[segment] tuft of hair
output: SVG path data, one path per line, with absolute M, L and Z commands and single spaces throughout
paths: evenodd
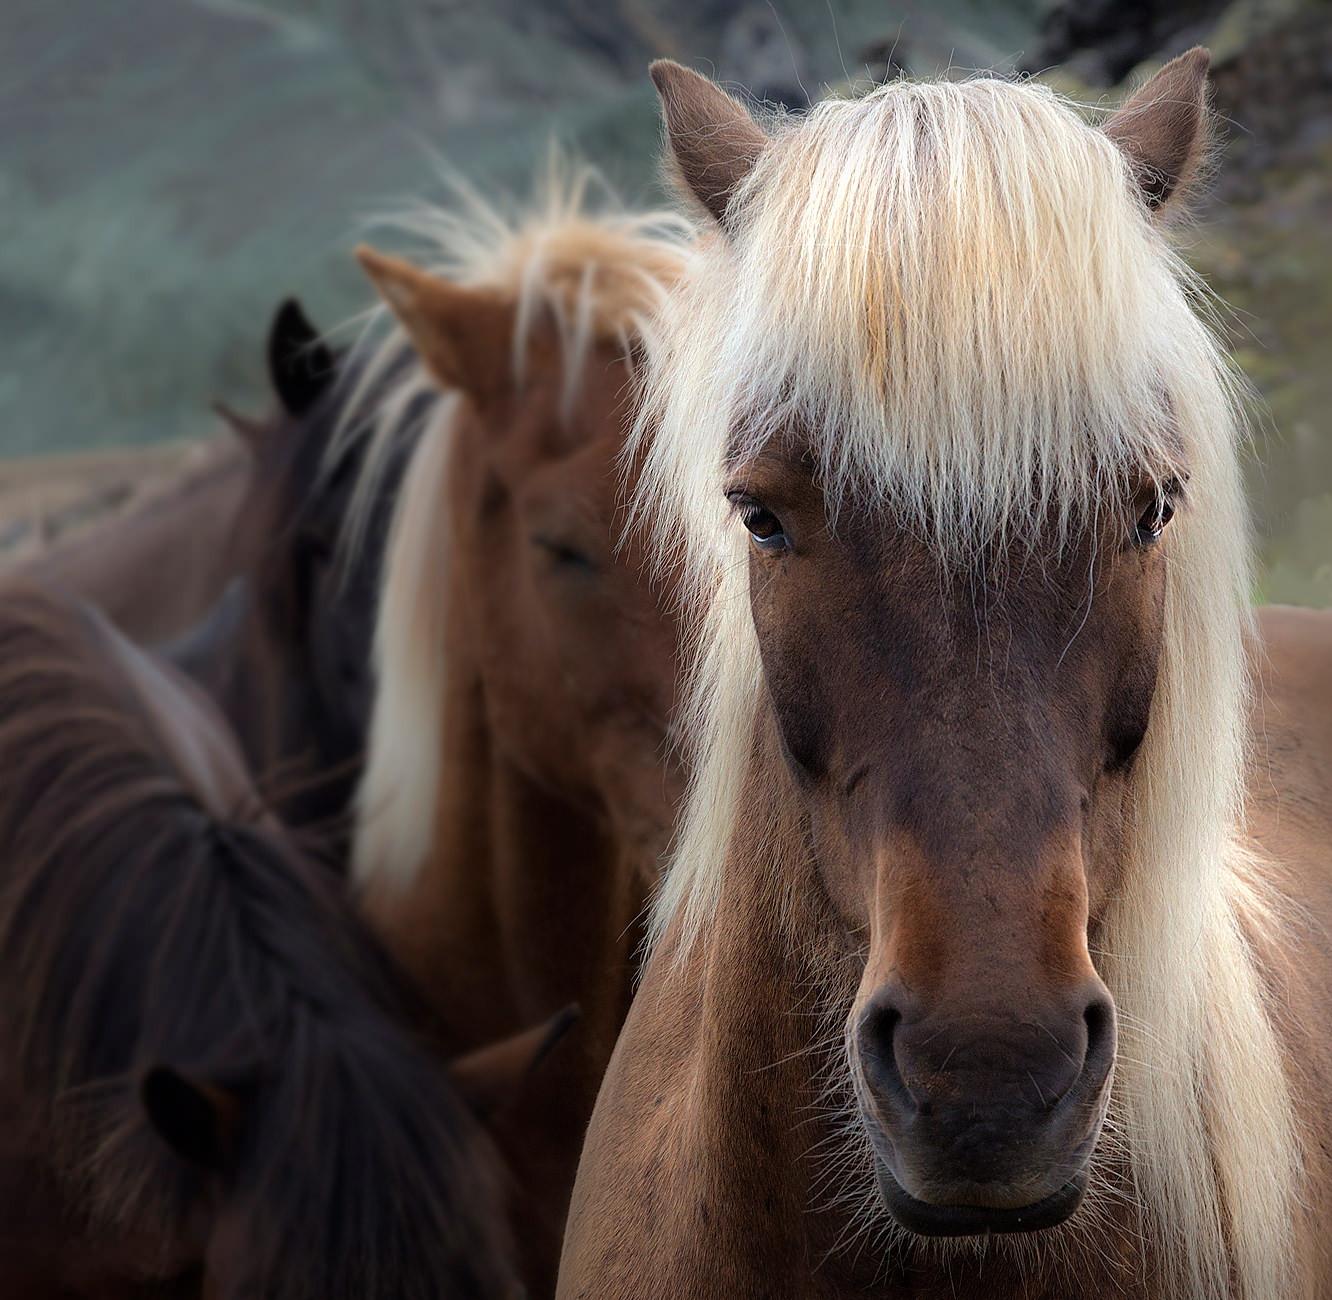
M 1114 1105 L 1146 1215 L 1179 1297 L 1232 1296 L 1271 1300 L 1285 1293 L 1301 1152 L 1281 1052 L 1245 931 L 1279 923 L 1271 884 L 1247 867 L 1240 828 L 1247 683 L 1243 644 L 1250 579 L 1248 529 L 1237 458 L 1241 388 L 1211 334 L 1201 289 L 1152 218 L 1124 154 L 1069 103 L 1037 84 L 980 79 L 959 83 L 891 83 L 858 100 L 824 101 L 803 118 L 782 121 L 727 207 L 726 230 L 701 244 L 690 274 L 669 302 L 635 437 L 646 458 L 637 507 L 658 519 L 663 551 L 684 540 L 701 637 L 685 730 L 695 744 L 695 777 L 676 856 L 654 910 L 655 940 L 674 922 L 680 953 L 705 940 L 715 917 L 763 679 L 750 613 L 744 536 L 721 491 L 768 439 L 793 431 L 810 445 L 831 508 L 890 511 L 955 569 L 1027 543 L 1034 520 L 1067 531 L 1124 497 L 1129 480 L 1187 478 L 1187 504 L 1165 539 L 1171 565 L 1160 685 L 1135 771 L 1136 835 L 1126 887 L 1112 908 L 1099 967 L 1122 1013 Z
M 298 856 L 259 803 L 235 743 L 203 694 L 162 662 L 131 644 L 89 607 L 37 586 L 11 581 L 0 586 L 0 856 L 0 990 L 13 1016 L 14 1064 L 28 1095 L 43 1105 L 58 1164 L 76 1204 L 95 1221 L 169 1241 L 185 1234 L 208 1175 L 180 1161 L 150 1128 L 137 1091 L 144 1069 L 165 1062 L 190 1079 L 237 1092 L 244 1119 L 222 1202 L 236 1255 L 210 1259 L 244 1289 L 280 1300 L 340 1300 L 511 1292 L 510 1253 L 498 1200 L 496 1159 L 440 1069 L 406 1032 L 396 980 L 330 874 Z
M 426 270 L 462 286 L 501 291 L 517 309 L 512 370 L 515 389 L 522 388 L 530 329 L 543 318 L 554 323 L 562 352 L 564 410 L 572 409 L 591 350 L 596 344 L 616 344 L 628 360 L 653 348 L 652 322 L 683 271 L 694 227 L 674 211 L 627 211 L 593 168 L 569 161 L 553 150 L 528 203 L 509 213 L 488 203 L 456 175 L 450 177 L 451 207 L 418 206 L 391 222 L 419 245 L 415 258 Z M 445 618 L 448 521 L 444 514 L 452 432 L 462 393 L 441 391 L 437 396 L 410 464 L 397 507 L 384 572 L 375 638 L 378 683 L 365 774 L 359 792 L 353 875 L 359 884 L 404 891 L 414 881 L 432 844 L 441 759 L 446 633 Z M 348 436 L 369 436 L 380 450 L 404 435 L 402 413 L 432 383 L 419 363 L 400 369 L 397 383 L 379 387 L 371 406 L 352 401 Z M 364 392 L 374 392 L 379 378 L 411 349 L 403 330 L 393 327 L 363 370 Z M 382 452 L 369 456 L 368 484 Z

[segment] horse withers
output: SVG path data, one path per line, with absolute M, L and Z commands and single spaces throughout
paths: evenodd
M 410 1028 L 408 997 L 327 872 L 299 856 L 259 800 L 236 743 L 203 693 L 166 664 L 130 643 L 89 607 L 28 583 L 0 584 L 0 1100 L 0 1270 L 6 1294 L 37 1300 L 125 1296 L 347 1300 L 517 1296 L 496 1155 L 472 1114 Z M 542 1044 L 532 1040 L 513 1052 L 495 1049 L 462 1065 L 459 1085 L 484 1108 Z
M 1267 694 L 1250 706 L 1247 530 L 1238 461 L 1236 388 L 1165 233 L 1204 159 L 1206 52 L 1195 49 L 1166 67 L 1099 128 L 1043 87 L 994 79 L 888 86 L 764 129 L 708 80 L 668 62 L 654 67 L 679 176 L 717 229 L 670 305 L 643 415 L 644 501 L 668 553 L 683 544 L 695 576 L 705 636 L 696 701 L 698 771 L 654 921 L 654 949 L 601 1090 L 580 1168 L 561 1267 L 562 1297 L 643 1296 L 1279 1297 L 1332 1295 L 1329 1046 L 1332 640 L 1327 617 L 1268 649 Z

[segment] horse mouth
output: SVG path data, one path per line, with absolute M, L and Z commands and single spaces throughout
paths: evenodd
M 876 1157 L 875 1162 L 880 1195 L 891 1215 L 901 1226 L 919 1235 L 936 1237 L 980 1236 L 1038 1231 L 1056 1226 L 1070 1217 L 1082 1202 L 1089 1180 L 1089 1169 L 1086 1165 L 1060 1188 L 1033 1204 L 1014 1208 L 971 1205 L 940 1205 L 919 1200 L 902 1188 L 884 1160 Z

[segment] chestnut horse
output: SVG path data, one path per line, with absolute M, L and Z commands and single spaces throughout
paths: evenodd
M 328 874 L 296 855 L 258 800 L 235 742 L 201 691 L 162 661 L 133 645 L 89 607 L 21 581 L 0 584 L 0 1097 L 0 1270 L 6 1296 L 29 1300 L 163 1296 L 237 1300 L 390 1300 L 517 1295 L 494 1151 L 433 1060 L 404 1027 L 408 1011 L 387 963 Z M 465 1069 L 470 1086 L 479 1083 L 475 1058 Z
M 532 1294 L 550 1295 L 583 1131 L 631 994 L 645 903 L 657 880 L 683 782 L 668 736 L 677 675 L 677 629 L 668 582 L 652 579 L 640 546 L 618 548 L 618 464 L 632 420 L 632 369 L 652 347 L 645 323 L 683 266 L 687 228 L 679 218 L 586 209 L 578 174 L 530 216 L 513 225 L 479 207 L 428 219 L 437 241 L 437 275 L 366 250 L 361 261 L 415 343 L 429 375 L 446 391 L 409 467 L 394 529 L 377 632 L 379 681 L 357 834 L 355 867 L 369 914 L 394 953 L 431 997 L 458 1051 L 511 1032 L 575 1000 L 585 1013 L 576 1032 L 495 1131 L 513 1177 L 515 1233 Z
M 428 400 L 425 393 L 408 402 L 398 414 L 398 434 L 377 477 L 353 546 L 346 537 L 353 497 L 364 468 L 364 443 L 339 438 L 351 401 L 370 402 L 378 389 L 397 384 L 405 356 L 363 394 L 359 360 L 327 347 L 294 299 L 279 306 L 270 327 L 265 353 L 276 405 L 260 421 L 222 412 L 251 450 L 252 467 L 246 494 L 238 507 L 228 549 L 232 582 L 203 620 L 163 652 L 207 689 L 222 709 L 274 809 L 289 827 L 316 830 L 331 859 L 344 862 L 350 837 L 350 806 L 366 742 L 373 691 L 371 647 L 381 563 L 397 488 Z
M 570 1213 L 558 1293 L 570 1300 L 714 1297 L 1307 1297 L 1332 1295 L 1332 684 L 1332 618 L 1269 613 L 1284 648 L 1263 670 L 1271 700 L 1249 719 L 1245 636 L 1249 571 L 1233 383 L 1164 231 L 1204 152 L 1205 50 L 1170 64 L 1099 129 L 1045 88 L 996 80 L 887 86 L 765 129 L 707 79 L 668 62 L 653 66 L 679 175 L 717 228 L 670 305 L 644 408 L 643 501 L 669 554 L 683 544 L 706 616 L 691 725 L 699 759 L 677 849 L 654 918 L 654 950 L 597 1100 Z

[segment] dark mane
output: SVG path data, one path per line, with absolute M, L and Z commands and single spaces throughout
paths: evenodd
M 30 584 L 0 583 L 0 996 L 15 1041 L 8 1051 L 27 1094 L 39 1100 L 66 1186 L 96 1220 L 165 1236 L 183 1233 L 206 1176 L 171 1153 L 148 1125 L 137 1091 L 145 1068 L 157 1063 L 244 1097 L 246 1118 L 220 1204 L 240 1279 L 258 1295 L 325 1300 L 508 1294 L 508 1253 L 498 1210 L 494 1158 L 440 1070 L 401 1027 L 400 998 L 392 972 L 328 877 L 297 854 L 262 808 L 235 743 L 198 688 L 128 642 L 88 607 Z

